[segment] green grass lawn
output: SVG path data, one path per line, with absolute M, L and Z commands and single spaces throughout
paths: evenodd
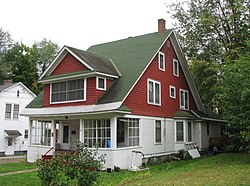
M 149 166 L 150 170 L 146 171 L 138 172 L 133 172 L 123 171 L 110 173 L 102 172 L 99 178 L 99 185 L 143 185 L 151 185 L 155 186 L 162 185 L 250 185 L 250 154 L 242 154 L 226 153 L 210 157 L 205 157 L 200 159 L 184 161 L 172 161 L 174 162 L 159 164 L 161 165 Z M 26 173 L 14 175 L 11 175 L 0 177 L 0 181 L 1 185 L 11 186 L 14 185 L 41 185 L 36 175 L 36 171 L 31 173 Z
M 23 170 L 27 170 L 36 168 L 37 167 L 33 164 L 28 163 L 24 162 L 17 162 L 13 163 L 8 163 L 0 164 L 0 173 L 13 172 Z

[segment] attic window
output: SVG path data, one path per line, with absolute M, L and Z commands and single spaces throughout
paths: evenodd
M 165 71 L 165 54 L 161 52 L 159 52 L 158 58 L 158 62 L 159 68 L 160 70 Z
M 189 108 L 189 96 L 188 91 L 180 89 L 180 109 L 184 110 L 188 110 Z
M 179 64 L 177 60 L 175 59 L 173 59 L 173 72 L 174 76 L 179 77 Z
M 96 89 L 101 90 L 106 90 L 106 79 L 104 78 L 97 77 L 96 82 Z
M 176 98 L 176 90 L 174 86 L 170 86 L 170 91 L 169 89 L 170 93 L 170 97 L 172 98 Z

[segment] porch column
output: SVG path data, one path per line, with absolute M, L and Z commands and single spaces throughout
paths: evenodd
M 112 149 L 116 149 L 117 147 L 117 119 L 118 118 L 115 117 L 111 118 L 110 123 L 111 121 L 111 147 Z
M 55 120 L 52 120 L 51 123 L 51 137 L 50 146 L 54 147 L 55 149 L 56 145 L 56 127 Z
M 32 129 L 33 131 L 32 126 L 32 122 L 34 122 L 30 119 L 29 118 L 28 132 L 28 145 L 31 145 L 32 143 Z
M 78 124 L 80 124 L 79 129 L 79 141 L 82 142 L 83 142 L 84 138 L 83 140 L 84 134 L 84 124 L 83 119 L 80 119 L 80 123 Z

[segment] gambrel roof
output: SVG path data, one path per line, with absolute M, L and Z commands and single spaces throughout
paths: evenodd
M 77 73 L 103 72 L 101 73 L 117 76 L 107 91 L 101 96 L 97 102 L 97 104 L 103 104 L 119 102 L 123 103 L 126 98 L 157 54 L 166 41 L 170 39 L 172 43 L 178 59 L 197 106 L 199 110 L 205 113 L 205 111 L 193 80 L 189 72 L 187 62 L 184 57 L 181 49 L 176 37 L 175 33 L 171 28 L 160 34 L 156 32 L 148 34 L 124 39 L 120 40 L 92 46 L 86 51 L 81 50 L 66 46 L 64 48 L 59 54 L 52 64 L 48 68 L 41 77 L 40 81 L 46 80 L 50 81 L 51 76 L 49 76 L 66 54 L 68 52 L 70 53 L 86 66 L 87 66 L 89 71 L 79 72 L 74 72 Z M 70 74 L 58 75 L 60 76 L 71 75 L 73 76 L 77 74 Z M 32 102 L 28 107 L 36 107 Z M 35 102 L 42 103 L 42 100 L 34 100 Z M 37 99 L 43 99 L 43 96 L 38 96 Z

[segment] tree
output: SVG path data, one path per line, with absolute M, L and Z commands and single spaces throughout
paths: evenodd
M 36 65 L 36 55 L 35 51 L 31 48 L 21 43 L 22 44 L 16 43 L 12 48 L 8 50 L 4 57 L 4 61 L 10 63 L 11 65 L 11 73 L 7 77 L 13 80 L 13 82 L 21 82 L 36 94 L 38 93 L 38 83 L 37 85 L 38 75 Z
M 11 64 L 3 60 L 5 53 L 10 49 L 13 44 L 13 40 L 11 38 L 10 34 L 2 29 L 1 27 L 0 30 L 0 84 L 2 84 L 3 80 L 7 79 L 7 76 L 10 71 Z
M 250 95 L 250 75 L 249 77 L 250 71 L 250 40 L 248 40 L 246 49 L 240 52 L 239 57 L 233 63 L 229 62 L 225 64 L 224 69 L 224 74 L 222 84 L 220 87 L 220 97 L 221 109 L 223 113 L 223 116 L 227 119 L 228 123 L 229 134 L 232 141 L 232 149 L 237 151 L 241 150 L 245 150 L 250 152 Z
M 177 20 L 175 26 L 180 37 L 181 43 L 185 53 L 190 60 L 193 57 L 204 60 L 208 62 L 213 61 L 224 62 L 226 57 L 233 61 L 237 56 L 232 49 L 245 47 L 245 39 L 250 37 L 248 32 L 249 24 L 249 1 L 245 0 L 193 0 L 191 1 L 185 1 L 185 3 L 172 3 L 171 5 L 167 5 L 169 11 L 172 15 L 173 18 Z
M 219 66 L 216 62 L 211 62 L 209 63 L 203 60 L 192 59 L 190 62 L 189 67 L 192 76 L 199 92 L 204 105 L 212 110 L 213 110 L 218 107 L 217 96 L 217 92 L 219 84 L 218 79 Z
M 45 37 L 42 41 L 34 43 L 32 48 L 36 51 L 37 57 L 38 72 L 40 76 L 44 71 L 45 71 L 48 66 L 53 60 L 57 54 L 60 48 L 57 44 L 52 42 L 51 40 L 46 40 Z

